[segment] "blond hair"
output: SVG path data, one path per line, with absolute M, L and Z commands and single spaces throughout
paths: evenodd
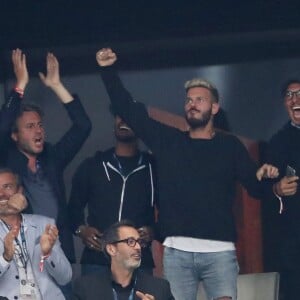
M 195 78 L 185 82 L 184 87 L 186 92 L 188 92 L 189 89 L 196 87 L 200 87 L 208 89 L 211 93 L 216 102 L 219 102 L 219 94 L 217 88 L 210 82 L 204 79 L 200 78 Z

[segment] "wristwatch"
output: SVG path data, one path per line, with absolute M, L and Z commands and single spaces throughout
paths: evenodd
M 83 227 L 85 227 L 85 225 L 81 225 L 76 229 L 75 234 L 77 236 L 79 236 L 82 232 Z

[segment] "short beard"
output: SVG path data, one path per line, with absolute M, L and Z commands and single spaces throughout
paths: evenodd
M 137 139 L 135 135 L 122 136 L 120 135 L 121 136 L 116 135 L 115 138 L 116 136 L 117 141 L 127 144 L 129 144 L 135 142 L 136 142 Z
M 127 270 L 128 269 L 134 271 L 135 269 L 139 268 L 141 264 L 141 260 L 134 262 L 134 263 L 129 260 L 125 260 L 124 263 L 124 264 Z
M 208 112 L 203 113 L 203 115 L 202 119 L 192 118 L 188 118 L 186 113 L 185 118 L 190 127 L 190 128 L 194 129 L 198 128 L 202 128 L 206 126 L 209 122 L 211 118 L 211 111 L 206 111 Z

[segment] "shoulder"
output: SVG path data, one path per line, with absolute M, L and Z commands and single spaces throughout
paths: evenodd
M 34 225 L 55 224 L 55 220 L 51 218 L 45 216 L 34 214 L 22 214 L 25 223 L 32 223 Z
M 105 155 L 106 152 L 101 151 L 97 151 L 94 155 L 86 158 L 81 162 L 78 168 L 78 169 L 83 168 L 89 168 L 95 166 L 95 164 L 100 163 L 102 163 L 103 159 L 104 159 Z
M 92 283 L 97 282 L 98 284 L 101 278 L 101 282 L 104 278 L 106 280 L 108 278 L 107 275 L 102 275 L 104 274 L 98 275 L 93 274 L 89 274 L 87 275 L 83 275 L 79 277 L 74 281 L 78 283 L 84 282 L 88 282 Z
M 275 144 L 279 142 L 283 141 L 287 139 L 289 139 L 291 132 L 292 134 L 293 128 L 289 122 L 286 124 L 277 131 L 271 138 L 269 142 L 271 144 Z
M 141 154 L 143 158 L 143 162 L 146 163 L 152 163 L 150 164 L 154 163 L 155 159 L 154 155 L 147 151 L 141 151 Z
M 227 132 L 223 131 L 217 131 L 216 134 L 216 140 L 223 143 L 228 144 L 237 145 L 241 145 L 242 143 L 241 141 L 237 136 L 232 133 Z
M 98 289 L 100 287 L 98 286 L 108 285 L 109 283 L 109 278 L 107 274 L 96 275 L 90 274 L 89 275 L 85 275 L 78 277 L 75 281 L 75 286 L 88 287 L 92 290 L 94 288 Z

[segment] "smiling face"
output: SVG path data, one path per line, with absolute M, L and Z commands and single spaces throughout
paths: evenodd
M 17 119 L 16 124 L 17 128 L 12 134 L 12 139 L 16 142 L 18 149 L 22 152 L 27 156 L 35 156 L 43 151 L 45 138 L 45 133 L 42 122 L 41 116 L 37 112 L 33 111 L 26 111 Z
M 130 127 L 118 116 L 115 116 L 115 121 L 114 128 L 115 136 L 118 141 L 126 143 L 127 142 L 129 143 L 135 141 L 136 139 L 136 137 L 134 133 Z
M 16 176 L 9 172 L 1 172 L 0 175 L 0 216 L 6 216 L 16 214 L 23 210 L 27 206 L 27 202 L 24 196 L 20 193 L 21 189 L 18 185 Z
M 284 99 L 285 107 L 287 111 L 292 122 L 297 125 L 300 125 L 300 83 L 293 83 L 289 84 L 285 93 Z
M 214 115 L 218 112 L 219 108 L 218 104 L 215 100 L 209 89 L 202 87 L 193 87 L 188 89 L 184 108 L 185 110 L 185 116 L 187 121 L 191 128 L 195 128 L 204 127 L 212 120 Z

